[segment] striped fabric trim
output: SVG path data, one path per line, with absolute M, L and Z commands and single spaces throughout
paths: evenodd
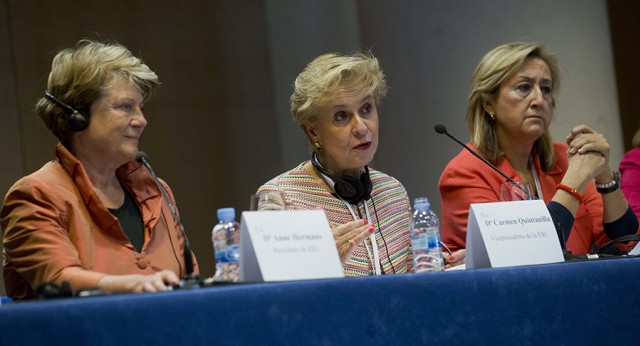
M 393 267 L 398 274 L 413 271 L 412 254 L 410 240 L 410 229 L 411 209 L 408 195 L 401 183 L 394 178 L 376 170 L 370 169 L 370 175 L 373 188 L 371 193 L 373 201 L 365 201 L 370 211 L 374 211 L 375 202 L 375 213 L 371 213 L 372 223 L 376 230 L 376 241 L 379 249 L 382 271 L 387 274 L 394 273 Z M 284 196 L 288 210 L 303 210 L 324 209 L 332 228 L 353 220 L 351 213 L 345 204 L 338 198 L 326 191 L 323 187 L 316 183 L 314 179 L 304 168 L 304 162 L 293 169 L 278 176 L 261 186 L 258 192 L 273 190 L 282 192 Z M 356 248 L 351 259 L 342 265 L 345 276 L 364 276 L 373 275 L 374 271 L 364 243 Z M 355 209 L 360 210 L 361 214 L 365 215 L 364 204 L 360 203 Z M 388 247 L 386 250 L 383 236 Z M 379 236 L 381 228 L 383 237 Z M 378 221 L 380 226 L 378 230 Z

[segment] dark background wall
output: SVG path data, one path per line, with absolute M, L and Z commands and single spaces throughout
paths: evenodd
M 607 0 L 615 65 L 615 73 L 617 85 L 620 113 L 625 149 L 631 149 L 631 140 L 634 134 L 640 127 L 640 103 L 638 99 L 640 95 L 640 87 L 638 83 L 640 79 L 640 70 L 639 66 L 640 56 L 640 21 L 636 19 L 640 12 L 640 2 L 623 0 Z
M 44 89 L 52 58 L 59 49 L 74 45 L 81 38 L 116 40 L 131 49 L 159 74 L 163 86 L 145 108 L 149 123 L 141 142 L 141 149 L 147 152 L 156 172 L 172 186 L 187 231 L 205 277 L 214 273 L 210 233 L 217 208 L 231 206 L 239 212 L 248 208 L 249 195 L 270 178 L 307 159 L 307 141 L 290 119 L 288 100 L 294 78 L 313 57 L 329 51 L 352 52 L 369 48 L 381 61 L 391 89 L 380 109 L 381 121 L 380 148 L 372 166 L 401 179 L 412 197 L 429 196 L 439 212 L 438 176 L 448 160 L 460 150 L 453 143 L 433 131 L 434 123 L 444 122 L 451 132 L 465 139 L 464 111 L 471 72 L 484 53 L 497 45 L 516 40 L 537 40 L 558 55 L 563 80 L 552 134 L 561 141 L 572 126 L 584 122 L 604 133 L 612 144 L 612 166 L 616 166 L 624 150 L 622 133 L 626 136 L 638 127 L 637 106 L 633 102 L 634 84 L 628 83 L 637 55 L 627 53 L 639 46 L 635 34 L 623 34 L 639 8 L 624 1 L 542 0 L 379 1 L 265 0 L 216 1 L 96 0 L 0 0 L 0 142 L 3 158 L 0 170 L 0 195 L 4 194 L 14 181 L 54 158 L 55 138 L 43 127 L 32 108 Z M 5 292 L 0 278 L 0 293 Z

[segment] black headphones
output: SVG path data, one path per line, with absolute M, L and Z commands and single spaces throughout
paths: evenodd
M 47 91 L 45 89 L 44 97 L 59 106 L 67 110 L 67 114 L 65 120 L 67 126 L 71 131 L 78 132 L 85 130 L 88 126 L 90 121 L 88 116 L 76 110 L 67 104 L 59 100 Z
M 56 285 L 52 282 L 47 282 L 40 284 L 37 288 L 35 292 L 35 299 L 41 300 L 54 298 L 73 297 L 73 292 L 70 285 L 68 281 L 63 281 L 61 286 Z
M 367 200 L 371 198 L 372 184 L 369 173 L 369 169 L 365 165 L 365 173 L 360 175 L 359 179 L 349 176 L 344 176 L 338 177 L 329 172 L 322 167 L 317 158 L 317 153 L 313 152 L 311 159 L 313 166 L 321 173 L 332 179 L 335 183 L 334 188 L 335 193 L 341 198 L 352 204 L 356 204 L 363 200 Z
M 620 243 L 624 243 L 632 241 L 640 241 L 640 234 L 632 234 L 630 235 L 626 235 L 612 240 L 601 246 L 595 242 L 592 246 L 592 254 L 604 254 L 621 256 L 622 255 L 627 255 L 627 253 L 623 251 L 619 248 L 613 245 Z

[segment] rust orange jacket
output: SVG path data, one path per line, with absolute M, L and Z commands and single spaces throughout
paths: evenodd
M 144 244 L 140 254 L 136 251 L 127 238 L 117 218 L 111 214 L 98 197 L 81 163 L 61 144 L 56 147 L 57 160 L 46 163 L 41 169 L 15 183 L 6 195 L 0 215 L 0 222 L 3 232 L 4 279 L 8 295 L 15 299 L 33 299 L 35 289 L 44 282 L 52 282 L 59 285 L 64 281 L 68 281 L 73 291 L 95 288 L 99 280 L 105 275 L 150 274 L 163 269 L 173 270 L 177 275 L 184 274 L 183 237 L 150 174 L 140 163 L 132 161 L 120 167 L 116 173 L 121 183 L 131 194 L 142 215 L 144 227 Z M 173 204 L 174 198 L 168 186 L 162 182 Z M 67 272 L 68 268 L 82 268 Z

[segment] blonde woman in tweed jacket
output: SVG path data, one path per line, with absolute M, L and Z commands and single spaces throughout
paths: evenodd
M 345 55 L 331 53 L 317 57 L 297 76 L 291 98 L 291 111 L 295 122 L 304 132 L 310 143 L 311 160 L 304 162 L 264 184 L 257 192 L 278 190 L 283 193 L 288 210 L 323 209 L 331 224 L 336 245 L 342 262 L 345 276 L 361 276 L 413 272 L 410 236 L 411 207 L 406 190 L 398 180 L 367 166 L 373 159 L 378 146 L 378 115 L 377 106 L 386 93 L 385 78 L 377 59 L 368 53 Z

